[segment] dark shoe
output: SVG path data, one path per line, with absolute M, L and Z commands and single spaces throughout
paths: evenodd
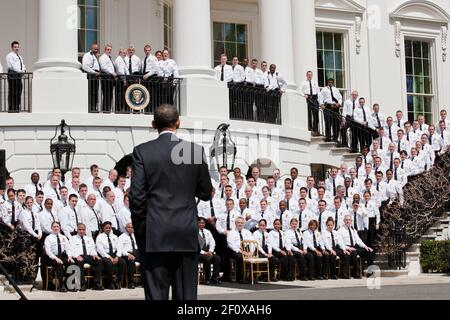
M 274 282 L 275 283 L 279 281 L 275 278 L 274 278 L 270 280 L 270 282 Z
M 115 290 L 120 290 L 121 288 L 121 284 L 120 286 L 121 281 L 116 281 L 114 284 Z
M 108 290 L 116 290 L 115 286 L 112 284 L 111 284 L 105 288 Z
M 320 281 L 323 280 L 325 279 L 321 276 L 320 276 L 316 279 Z
M 311 281 L 315 281 L 315 278 L 313 277 L 309 277 L 309 279 L 307 280 Z
M 58 292 L 62 293 L 66 293 L 67 291 L 68 290 L 64 287 L 60 287 L 62 288 L 59 288 Z
M 80 289 L 81 292 L 87 291 L 87 289 L 86 285 L 82 285 Z
M 132 283 L 128 285 L 128 289 L 135 289 L 135 285 L 136 284 Z
M 104 287 L 98 284 L 95 284 L 93 288 L 94 291 L 103 291 L 106 289 L 102 288 Z
M 211 279 L 210 284 L 215 285 L 221 284 L 221 281 L 218 279 Z
M 338 280 L 338 277 L 336 276 L 332 276 L 331 279 L 334 280 Z
M 224 282 L 231 282 L 229 278 L 225 278 L 223 277 L 219 279 L 221 280 L 219 281 Z
M 301 277 L 300 280 L 302 281 L 306 281 L 309 280 L 305 277 Z

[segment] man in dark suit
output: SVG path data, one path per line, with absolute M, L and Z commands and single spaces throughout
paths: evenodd
M 173 106 L 167 105 L 162 105 L 155 110 L 153 126 L 160 134 L 158 139 L 136 147 L 133 154 L 133 172 L 130 197 L 130 207 L 138 245 L 142 259 L 145 292 L 147 300 L 167 300 L 169 296 L 169 288 L 172 284 L 172 299 L 177 300 L 197 300 L 198 265 L 198 257 L 200 250 L 198 242 L 197 209 L 195 197 L 207 202 L 211 199 L 212 187 L 203 147 L 181 140 L 174 134 L 180 125 L 179 114 Z

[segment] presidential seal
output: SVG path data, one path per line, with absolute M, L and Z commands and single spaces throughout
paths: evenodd
M 147 88 L 144 86 L 140 84 L 134 84 L 130 86 L 129 86 L 125 94 L 125 97 L 127 105 L 133 110 L 138 111 L 145 110 L 148 106 L 150 103 L 150 94 Z

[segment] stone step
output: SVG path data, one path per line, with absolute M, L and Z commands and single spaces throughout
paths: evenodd
M 340 155 L 349 154 L 351 151 L 351 149 L 342 147 L 338 147 L 336 148 L 332 148 L 331 151 L 333 155 Z
M 381 276 L 384 277 L 394 278 L 396 277 L 407 276 L 409 273 L 408 269 L 400 270 L 394 270 L 390 269 L 392 270 L 381 270 Z
M 354 163 L 355 159 L 361 154 L 353 153 L 347 153 L 342 155 L 344 163 L 345 162 L 347 162 Z
M 317 144 L 324 143 L 325 141 L 325 137 L 321 136 L 311 136 L 311 143 L 313 144 Z

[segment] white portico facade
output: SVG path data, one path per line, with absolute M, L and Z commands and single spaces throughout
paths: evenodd
M 311 135 L 308 131 L 306 103 L 296 90 L 308 70 L 313 70 L 319 83 L 330 75 L 337 78 L 340 90 L 347 96 L 356 88 L 369 104 L 380 103 L 384 114 L 393 115 L 398 109 L 413 116 L 424 112 L 433 123 L 438 120 L 439 110 L 450 105 L 450 91 L 445 89 L 450 80 L 450 62 L 448 58 L 447 39 L 450 5 L 446 0 L 422 1 L 388 0 L 235 0 L 151 0 L 78 1 L 74 0 L 0 0 L 0 38 L 4 40 L 0 52 L 2 66 L 12 40 L 21 42 L 21 54 L 33 76 L 31 113 L 9 114 L 0 112 L 0 148 L 7 150 L 7 169 L 21 182 L 28 182 L 31 171 L 46 173 L 51 166 L 48 143 L 54 132 L 54 127 L 64 118 L 70 125 L 78 146 L 75 164 L 85 170 L 94 162 L 106 170 L 132 151 L 134 146 L 155 136 L 149 127 L 153 117 L 142 115 L 88 114 L 88 81 L 80 69 L 79 58 L 92 38 L 102 47 L 107 43 L 112 44 L 115 57 L 120 47 L 136 46 L 136 53 L 142 57 L 144 44 L 151 43 L 154 51 L 168 45 L 184 79 L 181 89 L 180 108 L 185 133 L 201 137 L 199 142 L 209 149 L 217 125 L 229 122 L 238 145 L 238 166 L 245 168 L 259 159 L 269 159 L 284 172 L 295 165 L 303 176 L 311 175 L 311 164 L 340 165 L 342 157 L 316 147 L 311 142 Z M 281 126 L 230 120 L 228 88 L 213 79 L 213 68 L 221 48 L 230 53 L 275 63 L 289 85 L 282 99 Z M 242 29 L 242 39 L 237 30 L 233 38 L 227 30 Z M 88 19 L 96 20 L 88 29 Z

